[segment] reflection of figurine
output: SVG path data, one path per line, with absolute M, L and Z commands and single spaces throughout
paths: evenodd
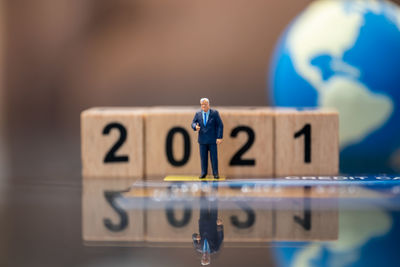
M 200 209 L 199 230 L 199 234 L 195 233 L 192 236 L 194 246 L 197 251 L 202 253 L 201 264 L 206 265 L 210 264 L 210 255 L 219 251 L 224 238 L 224 234 L 222 221 L 218 219 L 218 215 L 217 200 L 209 201 L 206 197 L 202 196 L 200 199 Z
M 210 109 L 209 100 L 206 98 L 202 98 L 200 101 L 201 107 L 201 111 L 198 111 L 195 115 L 191 125 L 194 130 L 199 132 L 198 136 L 198 140 L 200 148 L 201 166 L 201 173 L 200 178 L 205 178 L 207 174 L 208 170 L 208 151 L 210 151 L 210 155 L 212 167 L 214 178 L 219 178 L 218 167 L 218 162 L 217 145 L 222 143 L 223 133 L 223 124 L 221 119 L 217 110 Z

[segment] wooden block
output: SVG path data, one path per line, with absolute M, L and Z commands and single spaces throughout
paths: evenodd
M 146 176 L 152 179 L 156 178 L 162 180 L 165 176 L 170 174 L 175 175 L 200 175 L 200 164 L 199 147 L 197 143 L 197 133 L 191 127 L 191 123 L 198 108 L 182 107 L 165 108 L 153 108 L 145 115 L 145 148 L 146 152 L 145 169 Z
M 297 241 L 318 241 L 337 240 L 338 236 L 338 210 L 337 195 L 330 194 L 328 199 L 326 196 L 328 193 L 319 192 L 314 188 L 308 186 L 285 189 L 281 189 L 288 192 L 281 192 L 280 195 L 285 196 L 278 202 L 274 203 L 274 240 Z M 302 195 L 304 197 L 298 197 Z
M 218 108 L 224 124 L 224 142 L 218 147 L 220 170 L 220 174 L 226 175 L 229 178 L 239 177 L 243 178 L 254 177 L 269 177 L 273 176 L 273 125 L 274 113 L 271 109 L 250 107 L 234 107 L 230 108 Z
M 243 200 L 243 196 L 241 192 L 241 187 L 230 188 L 224 187 L 216 189 L 218 182 L 213 184 L 213 189 L 210 188 L 204 192 L 199 191 L 197 192 L 185 193 L 197 197 L 187 202 L 178 199 L 176 202 L 168 203 L 164 202 L 162 208 L 154 207 L 154 202 L 148 203 L 147 218 L 147 235 L 146 240 L 150 242 L 179 243 L 189 242 L 193 233 L 200 233 L 199 224 L 199 220 L 209 221 L 209 223 L 217 223 L 210 218 L 217 218 L 222 220 L 223 224 L 224 238 L 224 242 L 232 243 L 236 242 L 240 243 L 247 242 L 255 243 L 273 240 L 273 215 L 271 202 L 264 202 L 260 204 L 259 199 L 254 201 Z M 125 195 L 132 198 L 140 195 L 139 191 L 135 192 L 131 191 Z M 233 197 L 241 197 L 241 201 L 216 201 L 219 199 L 233 199 Z M 148 190 L 149 195 L 155 194 L 157 191 Z M 206 188 L 212 184 L 209 182 Z M 166 195 L 165 191 L 162 195 Z M 211 225 L 208 229 L 212 229 Z M 184 184 L 175 183 L 179 185 Z
M 246 184 L 241 185 L 237 184 L 236 185 L 227 187 L 220 187 L 218 191 L 218 196 L 222 199 L 230 199 L 231 201 L 219 202 L 221 203 L 219 207 L 224 226 L 225 234 L 225 239 L 226 243 L 235 242 L 241 243 L 246 242 L 256 243 L 270 241 L 274 239 L 273 226 L 273 215 L 272 204 L 270 200 L 264 201 L 269 198 L 270 192 L 259 186 L 250 186 Z
M 84 241 L 144 241 L 144 208 L 140 209 L 125 210 L 120 207 L 116 200 L 121 194 L 119 191 L 127 190 L 131 184 L 138 179 L 122 179 L 118 178 L 110 179 L 99 178 L 95 179 L 89 179 L 83 178 L 82 208 L 82 233 Z
M 263 209 L 258 209 L 250 203 L 241 202 L 236 204 L 232 203 L 228 206 L 223 206 L 215 200 L 209 200 L 205 204 L 211 211 L 214 207 L 215 217 L 222 220 L 223 224 L 224 238 L 223 242 L 226 243 L 239 242 L 237 243 L 249 242 L 253 243 L 269 241 L 274 237 L 272 229 L 273 217 L 272 209 L 270 204 L 264 206 Z M 152 208 L 147 210 L 147 230 L 146 241 L 151 242 L 176 243 L 191 243 L 191 238 L 194 233 L 200 233 L 199 224 L 199 220 L 201 217 L 201 213 L 206 211 L 201 209 L 201 204 L 195 201 L 189 202 L 185 205 L 182 201 L 176 201 L 178 202 L 165 204 L 164 209 L 156 209 Z M 217 223 L 211 220 L 210 223 Z
M 330 110 L 308 110 L 300 111 L 292 109 L 280 109 L 275 112 L 275 176 L 294 175 L 334 175 L 338 173 L 339 150 L 338 135 L 338 112 Z
M 171 201 L 166 203 L 160 207 L 156 208 L 148 208 L 146 215 L 146 241 L 151 242 L 174 243 L 183 243 L 191 245 L 193 233 L 198 233 L 199 229 L 198 227 L 199 209 L 194 207 L 194 203 L 182 201 L 173 202 Z
M 236 203 L 234 207 L 226 209 L 222 207 L 219 211 L 224 225 L 224 241 L 228 243 L 233 242 L 243 243 L 244 242 L 264 242 L 273 240 L 274 236 L 273 231 L 273 216 L 271 203 L 266 203 L 262 209 L 261 209 L 252 203 L 240 201 Z
M 136 108 L 92 108 L 81 113 L 81 135 L 82 145 L 81 149 L 82 157 L 82 174 L 86 177 L 143 177 L 144 173 L 143 165 L 144 165 L 143 157 L 144 153 L 144 138 L 143 134 L 144 128 L 144 122 L 143 115 L 145 110 Z
M 224 123 L 224 143 L 218 146 L 219 174 L 228 178 L 237 177 L 273 176 L 273 112 L 267 109 L 257 108 L 217 108 Z M 198 138 L 198 133 L 191 128 L 191 123 L 196 112 L 200 108 L 176 108 L 154 108 L 145 116 L 146 162 L 146 176 L 162 178 L 166 175 L 199 175 L 201 171 Z M 209 162 L 209 174 L 213 173 Z

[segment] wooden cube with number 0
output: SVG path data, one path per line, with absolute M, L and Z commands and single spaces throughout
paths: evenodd
M 143 134 L 144 128 L 144 109 L 136 108 L 92 108 L 81 113 L 81 131 L 82 174 L 86 177 L 106 177 L 110 178 L 117 177 L 143 177 L 144 173 L 143 165 L 144 145 L 144 138 Z
M 193 202 L 177 201 L 176 202 L 170 201 L 160 208 L 147 210 L 146 217 L 146 241 L 151 242 L 187 243 L 191 243 L 193 233 L 198 233 L 199 225 L 198 227 L 199 209 L 194 209 Z
M 145 153 L 146 157 L 145 164 L 145 169 L 146 177 L 150 179 L 163 179 L 165 175 L 173 174 L 180 175 L 194 175 L 200 173 L 200 161 L 199 150 L 197 142 L 197 132 L 194 132 L 191 125 L 194 115 L 198 108 L 190 107 L 154 107 L 147 112 L 145 116 Z
M 312 109 L 306 110 L 284 109 L 278 109 L 275 113 L 275 175 L 279 176 L 290 175 L 334 175 L 338 173 L 339 145 L 338 138 L 339 124 L 337 111 L 328 109 Z

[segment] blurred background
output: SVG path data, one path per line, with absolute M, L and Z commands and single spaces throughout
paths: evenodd
M 251 0 L 200 0 L 185 1 L 173 0 L 156 1 L 152 0 L 0 0 L 0 123 L 1 127 L 0 154 L 2 175 L 0 179 L 1 228 L 0 249 L 0 266 L 107 266 L 117 258 L 122 266 L 164 265 L 169 261 L 173 267 L 197 263 L 192 254 L 170 249 L 158 250 L 159 259 L 152 257 L 155 253 L 146 249 L 88 248 L 82 245 L 80 227 L 81 222 L 80 205 L 81 192 L 80 161 L 80 111 L 95 106 L 197 105 L 200 97 L 209 97 L 212 105 L 230 105 L 265 106 L 271 103 L 269 72 L 275 47 L 280 37 L 291 21 L 314 0 Z M 246 264 L 246 259 L 251 257 L 253 266 L 263 266 L 274 263 L 267 249 L 229 249 L 222 255 L 224 264 L 234 266 Z M 233 256 L 244 251 L 248 257 L 241 259 Z
M 199 261 L 191 250 L 164 249 L 153 252 L 143 249 L 118 248 L 96 249 L 83 247 L 81 238 L 80 190 L 80 111 L 93 106 L 197 105 L 200 97 L 209 96 L 212 105 L 268 105 L 268 98 L 265 88 L 269 61 L 277 39 L 287 24 L 311 1 L 301 0 L 223 1 L 135 0 L 1 0 L 0 44 L 1 116 L 4 139 L 2 148 L 4 169 L 9 173 L 2 176 L 2 201 L 0 266 L 76 266 L 85 265 L 108 266 L 117 260 L 121 266 L 165 265 L 169 261 L 172 266 L 197 265 Z M 252 256 L 254 266 L 264 266 L 270 259 L 266 250 L 249 249 L 247 253 Z M 231 265 L 240 264 L 241 260 L 231 256 L 237 254 L 237 250 L 220 255 Z M 150 257 L 155 253 L 161 257 Z
M 5 47 L 4 70 L 6 74 L 4 82 L 4 99 L 7 142 L 10 154 L 10 170 L 15 177 L 36 174 L 57 176 L 61 173 L 68 173 L 73 176 L 79 175 L 80 157 L 79 114 L 84 109 L 95 106 L 196 105 L 201 96 L 210 97 L 212 105 L 267 105 L 266 75 L 275 43 L 286 26 L 310 1 L 237 1 L 138 1 L 134 0 L 96 1 L 47 0 L 29 1 L 18 0 L 4 2 L 4 19 L 6 27 L 4 38 Z

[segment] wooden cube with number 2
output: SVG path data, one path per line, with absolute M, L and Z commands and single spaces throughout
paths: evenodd
M 82 174 L 86 177 L 143 177 L 143 163 L 144 143 L 143 128 L 144 130 L 143 110 L 138 108 L 92 108 L 81 113 L 82 163 Z

